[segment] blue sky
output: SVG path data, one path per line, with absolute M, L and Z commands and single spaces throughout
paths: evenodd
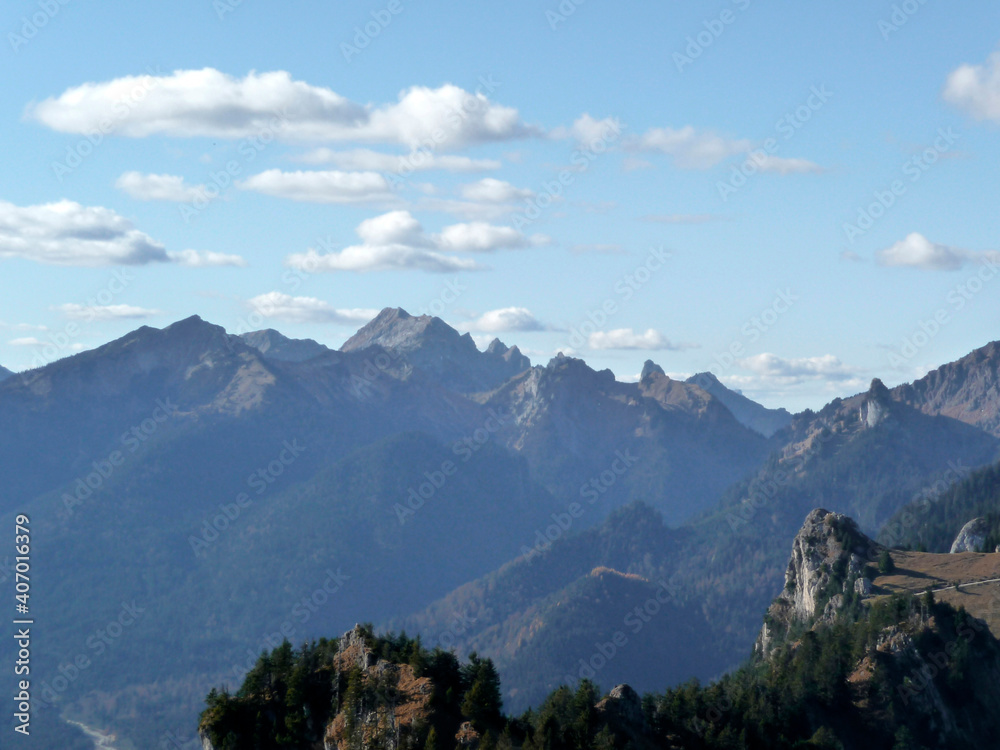
M 0 191 L 0 363 L 15 371 L 104 343 L 142 324 L 158 327 L 195 313 L 234 332 L 263 326 L 337 347 L 376 310 L 389 305 L 440 316 L 484 345 L 496 335 L 543 363 L 561 349 L 632 380 L 649 358 L 678 376 L 709 369 L 766 405 L 802 409 L 865 389 L 871 377 L 902 383 L 997 338 L 1000 291 L 997 189 L 1000 111 L 1000 6 L 985 2 L 774 4 L 745 0 L 700 3 L 512 2 L 497 4 L 444 2 L 238 3 L 184 0 L 168 4 L 9 2 L 3 15 Z

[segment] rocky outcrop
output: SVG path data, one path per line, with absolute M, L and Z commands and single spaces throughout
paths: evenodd
M 769 609 L 755 647 L 757 653 L 767 657 L 792 625 L 832 621 L 844 603 L 846 591 L 854 591 L 864 596 L 871 592 L 871 583 L 862 576 L 865 559 L 872 559 L 880 548 L 863 534 L 853 520 L 843 515 L 818 509 L 811 512 L 793 542 L 791 556 L 786 572 L 784 589 Z
M 890 413 L 891 396 L 889 391 L 879 378 L 874 378 L 866 397 L 860 408 L 860 418 L 865 427 L 870 429 L 876 427 L 887 419 Z
M 329 723 L 324 739 L 324 750 L 347 750 L 358 747 L 378 747 L 387 750 L 397 750 L 412 733 L 416 725 L 431 715 L 430 703 L 434 688 L 429 678 L 417 678 L 411 665 L 393 663 L 377 657 L 370 648 L 365 633 L 360 626 L 356 626 L 340 639 L 338 653 L 334 663 L 336 669 L 347 674 L 357 671 L 360 675 L 360 684 L 356 686 L 356 694 Z
M 975 552 L 982 551 L 990 531 L 990 524 L 986 518 L 979 517 L 970 521 L 963 526 L 950 548 L 950 553 Z
M 665 372 L 661 367 L 650 360 L 646 360 L 640 375 L 640 382 L 644 382 L 650 379 L 651 376 L 655 374 L 665 376 Z
M 729 410 L 740 423 L 765 437 L 770 437 L 788 425 L 792 420 L 792 416 L 785 408 L 770 409 L 746 397 L 739 391 L 730 389 L 721 383 L 716 376 L 709 372 L 703 372 L 688 378 L 687 383 L 698 386 L 710 394 Z

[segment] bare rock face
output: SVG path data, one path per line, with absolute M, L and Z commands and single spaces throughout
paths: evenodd
M 977 518 L 970 521 L 962 528 L 951 546 L 950 553 L 976 552 L 982 549 L 990 530 L 990 525 L 986 518 Z
M 515 347 L 508 347 L 495 338 L 485 352 L 480 352 L 469 333 L 461 334 L 438 317 L 427 315 L 414 316 L 399 308 L 386 308 L 348 340 L 341 348 L 342 352 L 360 351 L 374 347 L 379 347 L 389 353 L 396 362 L 393 372 L 402 377 L 410 377 L 415 370 L 432 377 L 435 382 L 463 393 L 472 393 L 492 390 L 531 367 L 530 360 Z
M 621 684 L 612 689 L 608 697 L 608 704 L 628 724 L 637 725 L 643 723 L 643 716 L 640 696 L 632 687 L 626 684 Z
M 860 409 L 860 418 L 865 427 L 870 429 L 876 427 L 887 419 L 889 415 L 889 406 L 891 399 L 890 393 L 882 381 L 876 378 L 872 382 L 868 393 Z
M 756 652 L 767 656 L 776 644 L 777 637 L 795 623 L 807 623 L 814 620 L 831 621 L 843 605 L 847 590 L 858 591 L 857 584 L 867 579 L 862 578 L 863 560 L 879 547 L 861 533 L 855 522 L 846 516 L 818 509 L 811 512 L 795 538 L 782 592 L 771 606 L 755 647 Z
M 345 704 L 344 709 L 334 717 L 327 727 L 323 750 L 345 750 L 356 747 L 379 747 L 388 750 L 397 750 L 411 735 L 415 725 L 429 716 L 433 686 L 427 677 L 417 678 L 411 665 L 392 663 L 377 657 L 369 648 L 364 632 L 358 625 L 341 638 L 335 663 L 338 670 L 348 673 L 355 669 L 361 672 L 360 698 L 355 705 Z M 378 698 L 379 692 L 387 689 L 392 694 L 392 700 L 387 702 Z

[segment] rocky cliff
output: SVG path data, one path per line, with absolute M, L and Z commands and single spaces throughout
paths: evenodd
M 876 559 L 881 547 L 863 535 L 852 518 L 817 508 L 809 514 L 793 542 L 791 555 L 785 576 L 785 584 L 781 593 L 770 607 L 755 648 L 756 653 L 767 656 L 781 640 L 781 636 L 798 626 L 807 626 L 817 622 L 831 622 L 851 594 L 864 595 L 872 590 L 864 568 L 867 561 Z

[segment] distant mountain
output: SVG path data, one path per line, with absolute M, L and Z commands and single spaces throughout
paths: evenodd
M 239 337 L 248 345 L 256 349 L 270 359 L 292 362 L 301 362 L 309 360 L 332 351 L 328 348 L 310 339 L 291 339 L 272 329 L 267 329 L 243 334 Z
M 610 370 L 597 372 L 578 359 L 559 355 L 543 367 L 537 366 L 508 381 L 485 399 L 484 404 L 513 417 L 500 435 L 507 446 L 526 457 L 534 475 L 552 494 L 566 502 L 581 500 L 600 502 L 597 519 L 586 518 L 583 525 L 591 525 L 607 512 L 635 500 L 647 500 L 663 513 L 668 523 L 679 523 L 711 505 L 727 486 L 747 476 L 766 456 L 768 448 L 763 438 L 740 425 L 730 413 L 702 390 L 660 376 L 637 384 L 618 382 Z
M 628 611 L 656 597 L 663 579 L 677 592 L 631 642 L 655 657 L 644 666 L 623 651 L 616 660 L 665 685 L 737 664 L 754 643 L 760 616 L 780 586 L 785 552 L 807 512 L 818 505 L 855 515 L 869 534 L 916 495 L 948 477 L 956 464 L 973 468 L 995 462 L 1000 439 L 974 426 L 899 399 L 876 380 L 867 392 L 797 416 L 769 440 L 740 423 L 720 399 L 697 385 L 673 380 L 651 365 L 638 383 L 624 383 L 569 356 L 537 366 L 496 340 L 485 352 L 441 320 L 388 308 L 337 352 L 266 332 L 247 340 L 193 316 L 160 330 L 143 326 L 120 339 L 0 383 L 0 470 L 5 478 L 0 525 L 22 512 L 32 517 L 36 606 L 47 644 L 34 655 L 40 681 L 57 674 L 63 659 L 133 603 L 146 613 L 85 675 L 57 696 L 58 711 L 147 747 L 192 716 L 207 685 L 236 682 L 278 632 L 299 640 L 344 630 L 359 620 L 396 621 L 412 613 L 423 637 L 441 639 L 462 612 L 443 613 L 434 602 L 489 600 L 498 617 L 468 631 L 467 644 L 496 653 L 510 679 L 510 701 L 526 701 L 568 665 L 588 659 L 599 628 L 618 628 Z M 545 555 L 519 561 L 541 539 L 559 538 Z M 86 602 L 68 592 L 91 591 Z
M 891 391 L 893 398 L 916 408 L 927 414 L 947 416 L 978 427 L 1000 438 L 1000 342 L 993 342 L 956 361 L 942 366 L 913 383 L 901 385 Z
M 688 533 L 665 527 L 661 514 L 639 502 L 617 511 L 601 527 L 576 534 L 541 530 L 526 542 L 523 555 L 494 573 L 464 585 L 416 615 L 391 622 L 388 627 L 422 634 L 426 645 L 454 648 L 460 653 L 478 652 L 495 660 L 505 686 L 504 703 L 513 712 L 522 711 L 568 680 L 569 685 L 586 676 L 605 686 L 627 681 L 638 690 L 653 690 L 693 676 L 709 679 L 731 665 L 706 638 L 709 627 L 698 607 L 683 598 L 669 579 Z M 609 641 L 619 632 L 626 642 L 615 647 L 615 658 L 596 658 L 597 670 L 590 664 L 597 644 Z
M 688 378 L 686 382 L 700 387 L 709 393 L 730 410 L 740 423 L 769 438 L 792 421 L 792 415 L 785 409 L 770 409 L 744 396 L 741 392 L 732 390 L 724 386 L 711 372 L 703 372 Z
M 359 352 L 379 347 L 392 355 L 391 370 L 404 377 L 416 370 L 443 386 L 464 393 L 471 393 L 492 390 L 510 378 L 530 368 L 530 360 L 515 347 L 509 349 L 497 339 L 493 341 L 486 352 L 480 352 L 469 334 L 460 334 L 439 318 L 426 315 L 415 317 L 398 308 L 387 308 L 343 344 L 342 352 Z
M 270 630 L 289 623 L 298 638 L 346 628 L 362 616 L 385 620 L 419 610 L 468 581 L 500 568 L 572 501 L 596 499 L 577 526 L 596 526 L 616 507 L 643 495 L 672 518 L 682 519 L 707 508 L 727 483 L 751 470 L 764 457 L 763 439 L 738 424 L 726 411 L 688 385 L 693 404 L 643 393 L 638 384 L 622 384 L 576 360 L 535 368 L 514 349 L 495 341 L 485 353 L 442 322 L 391 311 L 342 351 L 321 350 L 302 362 L 284 355 L 300 344 L 267 332 L 247 340 L 194 316 L 160 330 L 144 326 L 110 343 L 0 383 L 0 469 L 6 474 L 0 521 L 28 512 L 36 532 L 38 616 L 45 619 L 48 649 L 36 657 L 40 675 L 57 675 L 58 660 L 133 601 L 148 614 L 83 681 L 58 696 L 60 710 L 149 746 L 194 705 L 207 683 L 234 679 Z M 297 607 L 317 591 L 333 603 L 325 607 Z M 83 588 L 92 592 L 86 602 L 57 594 Z M 117 700 L 135 706 L 128 719 L 111 708 Z
M 14 375 L 15 373 L 1 366 L 0 367 L 0 382 Z

